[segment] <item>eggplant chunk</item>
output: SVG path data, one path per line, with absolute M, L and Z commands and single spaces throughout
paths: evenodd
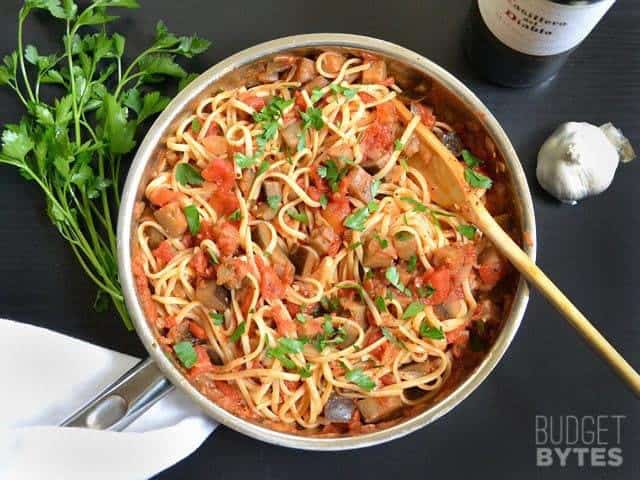
M 363 303 L 359 302 L 346 298 L 344 298 L 341 303 L 343 308 L 347 310 L 350 314 L 351 318 L 357 323 L 365 330 L 367 326 L 366 313 L 366 307 Z
M 403 379 L 413 380 L 420 377 L 425 376 L 434 371 L 440 366 L 440 358 L 435 358 L 422 362 L 417 362 L 411 363 L 400 368 L 399 371 Z
M 351 420 L 355 408 L 355 404 L 353 400 L 337 395 L 332 395 L 327 402 L 324 408 L 324 415 L 327 420 L 333 423 L 347 423 Z
M 323 88 L 329 84 L 329 80 L 322 76 L 318 75 L 313 79 L 305 84 L 303 88 L 307 93 L 311 95 L 314 89 L 319 89 Z
M 387 71 L 386 62 L 383 60 L 373 61 L 370 68 L 362 72 L 362 84 L 368 84 L 380 83 L 387 79 Z
M 215 280 L 202 280 L 196 285 L 195 298 L 207 308 L 221 312 L 225 310 L 229 307 L 229 294 L 227 289 L 216 284 Z
M 348 182 L 348 190 L 351 195 L 366 203 L 372 200 L 371 187 L 373 179 L 372 176 L 359 166 L 355 166 L 346 177 Z
M 369 238 L 365 244 L 363 264 L 368 268 L 382 268 L 391 266 L 394 260 L 397 259 L 397 253 L 391 242 L 388 242 L 385 248 L 377 238 Z
M 256 243 L 264 250 L 268 245 L 271 240 L 271 232 L 269 228 L 263 223 L 258 223 L 252 231 L 253 237 Z
M 150 227 L 146 230 L 148 238 L 148 244 L 149 248 L 153 250 L 157 248 L 165 239 L 164 235 L 154 228 Z
M 399 257 L 403 260 L 407 260 L 411 257 L 417 253 L 417 243 L 416 239 L 414 235 L 407 232 L 398 232 L 393 238 L 393 243 Z
M 295 267 L 296 272 L 299 276 L 306 277 L 310 275 L 315 269 L 319 262 L 319 256 L 315 250 L 307 246 L 300 245 L 294 250 L 290 258 Z
M 377 172 L 383 168 L 389 160 L 391 153 L 377 150 L 373 150 L 368 152 L 366 156 L 364 156 L 361 165 L 365 169 L 370 172 Z
M 247 264 L 241 260 L 226 257 L 218 267 L 216 273 L 216 283 L 231 289 L 235 289 L 239 288 L 247 271 Z
M 260 203 L 257 207 L 255 215 L 256 217 L 264 220 L 269 221 L 275 218 L 278 213 L 272 209 L 265 203 Z
M 299 138 L 302 132 L 302 121 L 296 121 L 291 123 L 287 126 L 281 130 L 282 137 L 287 146 L 291 149 L 296 149 L 298 144 Z
M 389 419 L 399 412 L 403 405 L 401 399 L 397 395 L 392 397 L 371 397 L 360 400 L 357 402 L 357 406 L 363 418 L 366 423 L 373 423 Z
M 171 237 L 178 237 L 185 233 L 187 229 L 187 223 L 186 218 L 178 202 L 172 202 L 154 212 L 154 216 L 159 223 Z
M 313 60 L 303 57 L 299 61 L 296 73 L 294 77 L 294 80 L 303 84 L 312 80 L 316 76 L 315 63 Z
M 276 196 L 281 196 L 282 194 L 281 184 L 277 181 L 269 180 L 265 180 L 262 185 L 265 198 Z
M 242 174 L 242 178 L 238 181 L 239 187 L 244 196 L 247 197 L 252 186 L 256 175 L 255 171 L 251 169 L 245 169 Z
M 331 227 L 326 227 L 318 227 L 312 231 L 310 238 L 309 245 L 321 256 L 326 256 L 330 249 L 335 243 L 340 241 L 340 238 Z

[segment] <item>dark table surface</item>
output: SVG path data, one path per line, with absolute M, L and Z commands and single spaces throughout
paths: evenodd
M 640 160 L 621 167 L 609 191 L 572 207 L 560 205 L 542 191 L 535 180 L 536 152 L 543 140 L 560 123 L 574 119 L 599 124 L 612 120 L 640 148 L 640 10 L 633 0 L 619 0 L 552 83 L 528 90 L 509 90 L 490 85 L 473 75 L 459 47 L 468 1 L 328 1 L 323 2 L 265 1 L 206 2 L 195 0 L 147 0 L 142 11 L 126 12 L 120 27 L 133 50 L 138 51 L 150 40 L 156 19 L 164 19 L 175 32 L 198 33 L 214 41 L 213 47 L 194 67 L 201 69 L 255 43 L 291 34 L 317 32 L 350 32 L 378 37 L 412 49 L 439 64 L 461 79 L 487 104 L 511 138 L 528 175 L 536 209 L 540 265 L 633 365 L 640 368 L 640 303 L 636 303 L 639 286 L 637 240 L 640 235 L 640 218 L 636 209 L 640 201 Z M 159 477 L 163 478 L 323 478 L 456 478 L 469 475 L 476 478 L 561 478 L 640 478 L 638 448 L 640 444 L 639 403 L 539 294 L 534 293 L 516 339 L 495 371 L 467 400 L 439 421 L 408 437 L 362 451 L 323 454 L 290 450 L 255 441 L 222 427 L 195 453 Z M 96 314 L 91 307 L 95 292 L 68 248 L 47 219 L 41 193 L 9 167 L 0 167 L 0 316 L 47 327 L 110 348 L 141 356 L 145 353 L 135 334 L 126 331 L 114 314 Z M 575 457 L 568 467 L 536 468 L 535 416 L 567 416 L 623 415 L 621 438 L 624 462 L 620 468 L 577 467 Z M 0 51 L 15 48 L 17 0 L 5 0 L 0 8 Z M 41 46 L 59 42 L 42 21 L 31 22 L 26 34 Z M 17 120 L 20 109 L 13 96 L 0 91 L 0 119 L 3 123 Z

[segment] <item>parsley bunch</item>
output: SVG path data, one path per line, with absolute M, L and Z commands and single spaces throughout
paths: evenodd
M 128 65 L 124 64 L 125 37 L 117 33 L 110 34 L 105 27 L 119 17 L 113 15 L 115 8 L 138 8 L 138 0 L 93 0 L 83 9 L 72 0 L 26 0 L 18 14 L 18 49 L 6 56 L 0 67 L 0 84 L 12 89 L 27 110 L 20 123 L 3 127 L 0 162 L 17 167 L 24 178 L 37 184 L 44 193 L 48 215 L 61 234 L 69 243 L 81 266 L 99 289 L 95 305 L 98 310 L 106 310 L 110 299 L 127 327 L 132 327 L 124 304 L 116 265 L 116 238 L 112 212 L 119 207 L 122 157 L 134 150 L 136 135 L 144 121 L 165 108 L 170 100 L 156 89 L 168 78 L 179 79 L 182 87 L 193 78 L 175 60 L 177 56 L 190 58 L 206 50 L 211 43 L 197 37 L 179 37 L 169 32 L 161 22 L 157 25 L 154 43 Z M 64 26 L 61 51 L 43 54 L 34 45 L 25 45 L 22 34 L 25 22 L 34 9 L 47 12 Z M 47 85 L 53 88 L 44 95 L 42 89 Z

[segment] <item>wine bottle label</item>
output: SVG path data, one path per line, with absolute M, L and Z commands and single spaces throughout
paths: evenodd
M 502 42 L 513 49 L 529 55 L 546 56 L 562 53 L 578 45 L 591 31 L 616 0 L 602 0 L 596 3 L 581 5 L 562 5 L 546 0 L 478 0 L 479 9 L 482 17 L 489 30 Z

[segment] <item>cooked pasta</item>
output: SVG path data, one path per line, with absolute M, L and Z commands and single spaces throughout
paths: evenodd
M 158 156 L 157 173 L 146 186 L 135 239 L 134 273 L 146 313 L 166 351 L 204 394 L 234 414 L 285 431 L 330 435 L 369 432 L 422 409 L 476 361 L 496 334 L 510 293 L 495 295 L 496 288 L 510 268 L 475 227 L 431 201 L 429 182 L 418 166 L 432 157 L 413 133 L 420 121 L 435 131 L 479 180 L 479 196 L 491 182 L 481 161 L 486 152 L 462 150 L 462 137 L 451 124 L 441 121 L 426 104 L 412 102 L 413 120 L 401 124 L 391 101 L 403 92 L 387 74 L 385 62 L 369 55 L 347 57 L 332 50 L 311 58 L 281 55 L 267 64 L 257 83 L 221 91 L 201 100 L 168 137 Z

